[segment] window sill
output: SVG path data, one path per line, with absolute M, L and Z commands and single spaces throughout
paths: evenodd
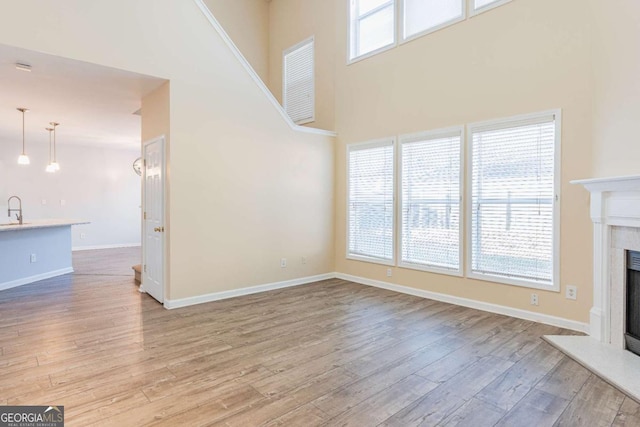
M 457 277 L 463 277 L 463 273 L 462 269 L 454 270 L 441 267 L 431 266 L 404 262 L 400 262 L 397 267 L 418 271 L 445 275 Z
M 560 288 L 558 284 L 559 281 L 554 279 L 554 283 L 550 285 L 528 280 L 512 278 L 494 275 L 475 273 L 469 271 L 466 276 L 467 278 L 472 279 L 495 283 L 541 290 L 556 292 L 560 293 Z
M 359 56 L 352 58 L 347 58 L 347 66 L 361 61 L 377 55 L 384 52 L 397 47 L 397 42 L 394 41 L 392 44 L 379 48 L 375 50 Z
M 425 36 L 431 34 L 449 27 L 458 23 L 462 22 L 467 19 L 463 12 L 462 16 L 454 18 L 450 20 L 431 28 L 422 31 L 403 38 L 400 42 L 400 45 L 407 43 Z
M 347 260 L 359 261 L 364 262 L 389 266 L 395 266 L 395 261 L 393 260 L 387 260 L 369 257 L 364 256 L 352 255 L 348 254 L 346 257 Z
M 470 18 L 479 15 L 483 13 L 501 6 L 512 1 L 513 0 L 501 0 L 499 1 L 494 2 L 496 3 L 489 4 L 477 9 L 473 8 L 473 6 L 470 7 L 469 16 Z

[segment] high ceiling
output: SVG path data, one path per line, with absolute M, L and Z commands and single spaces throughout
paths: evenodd
M 48 134 L 45 129 L 51 121 L 59 122 L 57 141 L 59 145 L 69 144 L 92 145 L 119 147 L 140 147 L 141 116 L 132 114 L 140 109 L 142 97 L 161 85 L 166 80 L 8 46 L 0 45 L 0 144 L 21 144 L 22 114 L 15 108 L 24 107 L 30 110 L 25 117 L 27 149 L 39 144 L 48 145 Z M 31 65 L 33 71 L 27 72 L 16 69 L 16 63 L 25 63 Z

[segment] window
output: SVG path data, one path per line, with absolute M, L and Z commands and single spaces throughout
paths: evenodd
M 402 31 L 404 40 L 433 31 L 464 19 L 464 0 L 403 0 L 403 24 Z
M 437 270 L 442 269 L 460 272 L 460 196 L 461 174 L 461 146 L 462 130 L 458 129 L 401 137 L 401 262 L 403 266 Z
M 350 60 L 375 52 L 395 44 L 395 0 L 351 0 L 350 13 Z
M 389 139 L 368 143 L 348 146 L 348 240 L 347 257 L 355 259 L 391 264 L 394 259 L 393 231 L 394 225 L 394 143 L 393 139 Z
M 559 173 L 557 166 L 559 147 L 559 112 L 486 124 L 473 125 L 469 128 L 472 164 L 471 176 L 470 276 L 508 283 L 550 289 L 558 289 L 557 275 L 558 271 L 558 231 L 557 177 Z
M 512 0 L 473 0 L 472 6 L 473 8 L 471 13 L 474 14 L 480 13 L 498 6 L 500 6 Z
M 314 107 L 315 101 L 314 90 L 315 92 L 314 73 L 314 38 L 312 37 L 283 52 L 283 102 L 284 108 L 293 121 L 298 125 L 313 122 L 315 119 L 315 111 Z

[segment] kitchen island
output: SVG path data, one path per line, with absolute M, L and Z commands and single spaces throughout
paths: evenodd
M 7 289 L 73 272 L 71 248 L 72 248 L 71 229 L 72 225 L 87 224 L 88 222 L 82 221 L 59 219 L 47 219 L 45 220 L 24 220 L 23 224 L 14 223 L 8 224 L 0 224 L 0 290 Z

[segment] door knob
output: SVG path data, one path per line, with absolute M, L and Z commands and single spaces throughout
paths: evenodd
M 154 230 L 156 232 L 164 232 L 164 227 L 155 227 Z

